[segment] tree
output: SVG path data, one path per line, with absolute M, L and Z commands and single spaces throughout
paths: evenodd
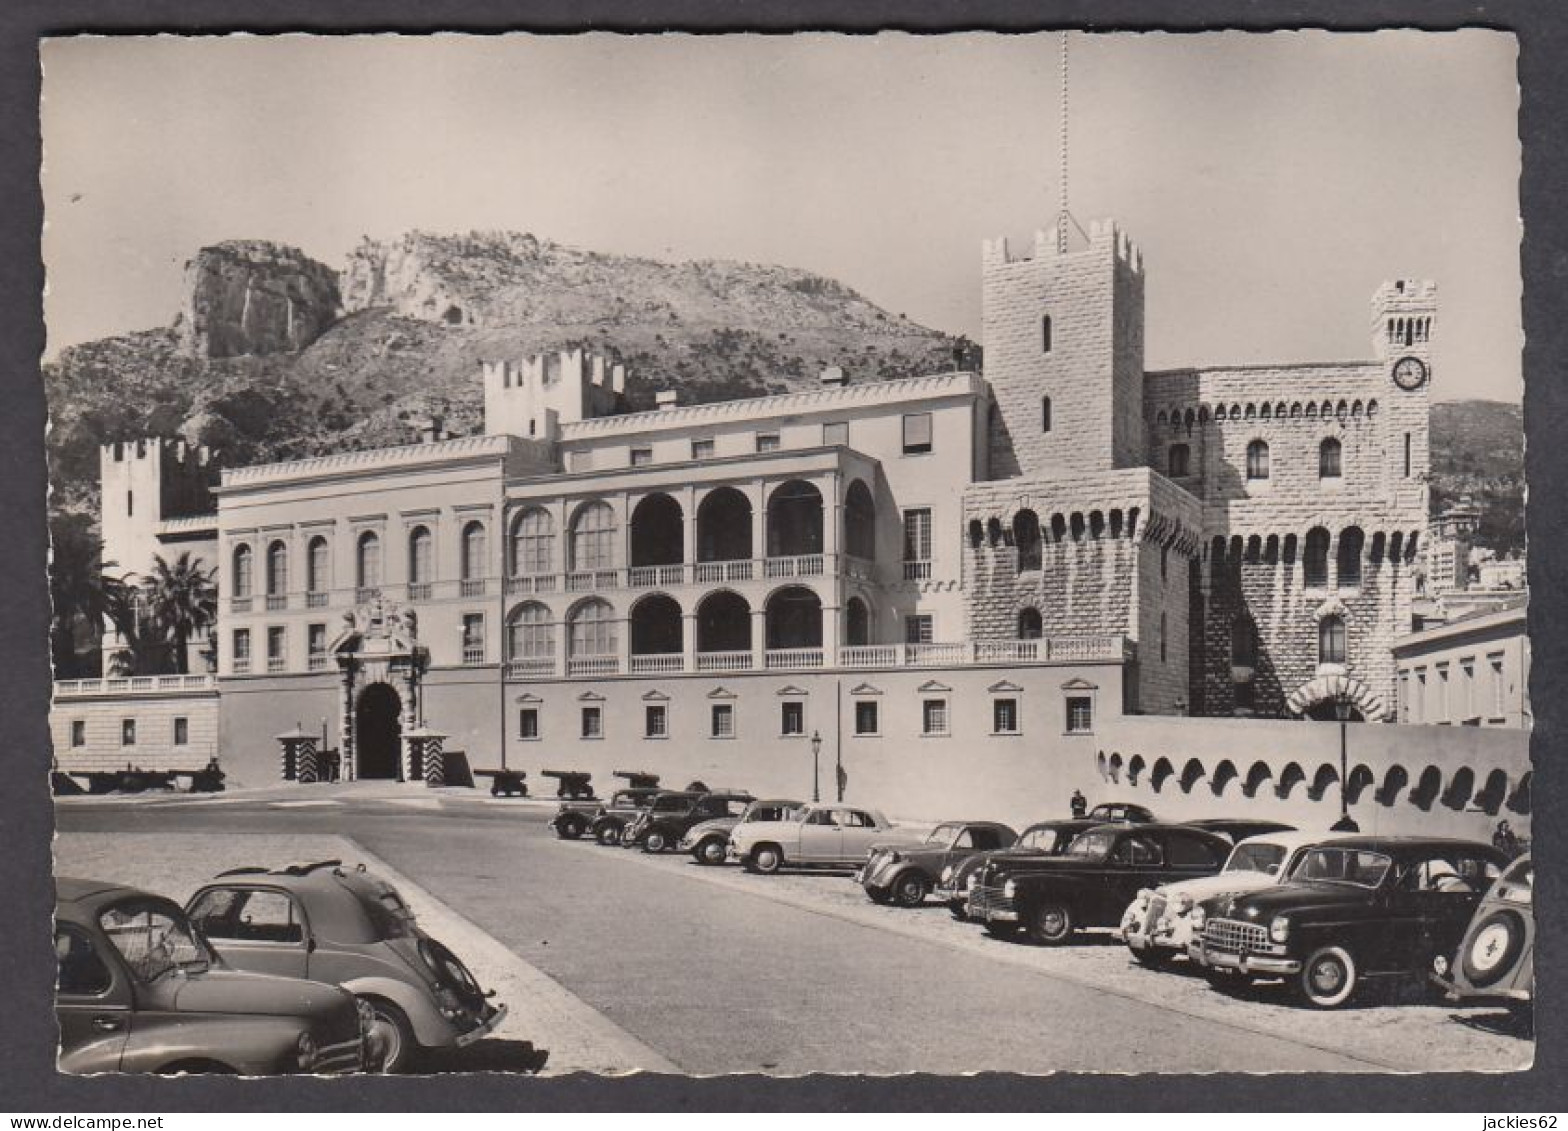
M 160 555 L 154 555 L 154 567 L 151 575 L 145 579 L 145 592 L 152 619 L 173 645 L 175 672 L 185 674 L 188 670 L 187 643 L 216 621 L 217 599 L 213 570 L 201 568 L 200 559 L 192 559 L 187 550 L 171 565 Z
M 69 678 L 89 674 L 79 656 L 83 650 L 96 651 L 106 617 L 110 617 L 112 601 L 124 606 L 125 579 L 115 577 L 109 572 L 119 569 L 114 562 L 100 562 L 102 547 L 99 538 L 91 531 L 91 521 L 86 515 L 60 515 L 51 521 L 51 552 L 48 571 L 52 607 L 51 653 L 57 678 Z

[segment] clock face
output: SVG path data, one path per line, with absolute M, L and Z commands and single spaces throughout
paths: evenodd
M 1393 377 L 1397 385 L 1403 389 L 1411 391 L 1419 389 L 1427 381 L 1427 369 L 1423 361 L 1413 356 L 1407 356 L 1397 362 L 1393 370 Z

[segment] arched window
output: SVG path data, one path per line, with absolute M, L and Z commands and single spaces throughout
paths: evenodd
M 1360 587 L 1362 575 L 1362 554 L 1364 542 L 1364 533 L 1360 528 L 1352 526 L 1342 530 L 1339 540 L 1337 558 L 1337 586 L 1345 588 Z
M 1042 431 L 1047 433 L 1051 431 L 1052 427 L 1052 405 L 1050 396 L 1046 396 L 1042 398 Z
M 1168 475 L 1172 478 L 1182 478 L 1189 475 L 1190 450 L 1188 445 L 1183 443 L 1170 445 L 1168 456 Z
M 608 503 L 597 501 L 585 505 L 576 513 L 571 532 L 571 567 L 577 571 L 601 570 L 614 568 L 616 560 L 615 548 L 616 524 L 614 512 Z
M 1342 445 L 1338 439 L 1330 437 L 1325 439 L 1320 443 L 1319 462 L 1319 474 L 1321 479 L 1336 479 L 1342 476 Z
M 1017 637 L 1021 640 L 1037 640 L 1043 638 L 1043 623 L 1040 610 L 1030 607 L 1020 610 L 1017 621 Z
M 288 554 L 286 544 L 282 540 L 271 542 L 268 548 L 266 582 L 268 596 L 284 596 L 288 591 Z
M 1019 572 L 1042 569 L 1042 537 L 1038 519 L 1034 512 L 1026 509 L 1019 512 L 1014 518 L 1013 529 L 1017 554 L 1017 568 Z
M 507 656 L 510 661 L 538 660 L 554 660 L 554 628 L 549 609 L 538 602 L 528 602 L 513 611 L 509 618 L 507 628 Z
M 243 543 L 233 550 L 233 580 L 232 595 L 238 597 L 249 597 L 253 590 L 253 557 L 251 547 Z
M 433 541 L 431 533 L 427 527 L 421 525 L 414 528 L 410 535 L 409 544 L 408 581 L 413 585 L 429 584 L 433 579 Z
M 856 479 L 850 486 L 846 494 L 845 507 L 845 545 L 849 555 L 868 561 L 876 561 L 876 516 L 875 505 L 869 489 L 862 480 Z
M 307 589 L 311 594 L 323 593 L 330 588 L 330 569 L 329 546 L 326 538 L 319 535 L 311 539 L 307 551 Z
M 1319 627 L 1319 664 L 1346 664 L 1346 627 L 1343 618 L 1337 615 L 1323 617 Z
M 530 508 L 520 513 L 513 522 L 512 529 L 510 560 L 511 573 L 515 576 L 528 576 L 552 573 L 554 569 L 553 520 L 548 512 L 541 508 Z
M 365 531 L 358 540 L 356 550 L 356 585 L 360 588 L 373 588 L 381 585 L 381 547 L 379 537 L 374 532 Z
M 569 643 L 572 656 L 610 656 L 617 654 L 617 642 L 614 612 L 609 602 L 595 598 L 582 602 L 571 615 L 569 631 Z
M 1256 667 L 1256 632 L 1254 623 L 1249 616 L 1243 615 L 1235 618 L 1232 625 L 1231 662 L 1233 667 L 1252 668 Z
M 463 528 L 461 551 L 461 576 L 463 580 L 475 580 L 484 577 L 487 551 L 487 540 L 485 525 L 478 521 L 471 521 Z
M 1262 440 L 1255 440 L 1248 444 L 1246 455 L 1246 477 L 1250 482 L 1270 479 L 1270 461 L 1268 444 Z
M 1325 528 L 1316 527 L 1308 532 L 1303 556 L 1304 586 L 1321 588 L 1327 586 L 1329 534 Z

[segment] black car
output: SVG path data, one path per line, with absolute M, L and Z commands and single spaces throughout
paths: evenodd
M 583 800 L 569 800 L 562 803 L 548 824 L 560 839 L 578 839 L 593 830 L 595 823 L 613 808 L 620 813 L 635 812 L 637 804 L 663 791 L 656 787 L 639 787 L 616 790 L 608 802 L 593 799 Z
M 1031 939 L 1051 946 L 1067 942 L 1079 928 L 1117 927 L 1128 904 L 1144 889 L 1215 874 L 1221 870 L 1232 845 L 1225 838 L 1205 830 L 1170 824 L 1118 824 L 1098 826 L 1078 836 L 1061 856 L 1040 858 L 995 856 L 984 866 L 970 895 L 967 913 L 996 935 L 1012 938 L 1021 927 Z
M 1100 823 L 1126 822 L 1131 823 L 1151 823 L 1156 821 L 1156 817 L 1151 810 L 1139 804 L 1123 802 L 1099 803 L 1087 812 L 1087 817 Z
M 1060 855 L 1078 835 L 1103 823 L 1086 817 L 1048 820 L 1029 825 L 1010 847 L 975 854 L 944 868 L 939 874 L 934 893 L 939 900 L 946 903 L 954 918 L 964 921 L 968 919 L 967 904 L 969 894 L 985 864 L 995 858 L 1041 858 Z
M 1274 833 L 1299 831 L 1294 826 L 1273 820 L 1250 818 L 1209 818 L 1182 822 L 1189 827 L 1198 828 L 1224 836 L 1234 844 L 1250 837 Z
M 661 788 L 633 787 L 616 791 L 609 802 L 591 820 L 588 830 L 599 844 L 609 846 L 618 845 L 626 828 L 657 798 L 671 792 Z
M 674 848 L 691 828 L 705 821 L 730 817 L 739 818 L 754 799 L 750 794 L 735 790 L 720 790 L 701 794 L 682 791 L 670 791 L 658 796 L 629 823 L 622 833 L 621 842 L 624 847 L 641 846 L 645 852 L 658 853 Z
M 1507 861 L 1502 852 L 1481 842 L 1436 838 L 1357 836 L 1331 839 L 1305 853 L 1285 884 L 1251 893 L 1207 901 L 1194 911 L 1202 940 L 1197 954 L 1215 982 L 1229 977 L 1283 978 L 1301 1000 L 1319 1008 L 1333 1008 L 1350 1000 L 1365 979 L 1392 976 L 1423 976 L 1437 956 L 1453 955 L 1479 902 Z

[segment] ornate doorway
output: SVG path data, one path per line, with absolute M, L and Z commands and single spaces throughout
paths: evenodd
M 396 691 L 388 683 L 376 682 L 365 687 L 359 696 L 355 711 L 355 729 L 359 778 L 371 779 L 396 779 L 400 777 L 402 727 L 400 718 L 402 703 Z

